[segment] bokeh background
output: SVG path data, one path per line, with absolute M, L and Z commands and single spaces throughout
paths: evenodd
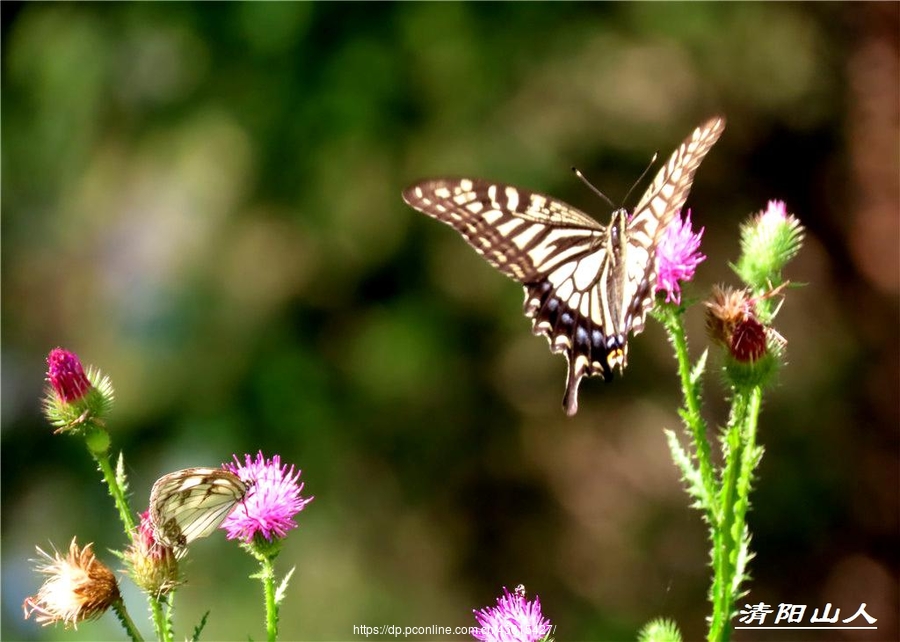
M 877 633 L 735 633 L 734 640 L 834 639 L 895 640 L 898 635 L 898 335 L 898 201 L 898 7 L 897 3 L 377 4 L 2 4 L 2 638 L 35 640 L 122 639 L 122 631 L 110 614 L 71 633 L 22 620 L 21 602 L 40 585 L 28 562 L 38 545 L 92 542 L 111 566 L 126 538 L 81 442 L 53 435 L 39 413 L 46 353 L 62 345 L 113 377 L 118 399 L 109 427 L 125 458 L 135 510 L 144 510 L 152 481 L 169 470 L 225 462 L 234 453 L 276 453 L 302 469 L 307 493 L 315 496 L 278 560 L 281 572 L 297 567 L 282 613 L 282 640 L 354 640 L 352 625 L 472 625 L 472 612 L 520 582 L 540 598 L 560 640 L 629 640 L 652 616 L 674 617 L 689 641 L 703 637 L 709 574 L 704 526 L 682 491 L 661 430 L 678 427 L 679 391 L 670 349 L 657 322 L 631 343 L 628 372 L 612 384 L 586 380 L 577 417 L 568 420 L 561 411 L 565 359 L 550 352 L 521 313 L 521 287 L 494 272 L 453 231 L 405 207 L 399 193 L 411 181 L 433 174 L 484 176 L 555 194 L 606 222 L 610 211 L 568 171 L 575 164 L 615 201 L 621 201 L 657 149 L 663 158 L 698 124 L 716 112 L 728 116 L 727 131 L 699 170 L 688 204 L 704 233 L 705 261 L 688 295 L 703 297 L 715 282 L 736 283 L 726 263 L 738 256 L 738 224 L 773 198 L 783 199 L 808 228 L 807 243 L 785 275 L 806 287 L 790 291 L 778 320 L 791 361 L 765 399 L 760 438 L 766 448 L 750 517 L 755 556 L 749 602 L 834 605 L 852 613 L 861 601 L 878 621 Z M 191 547 L 187 586 L 177 595 L 176 630 L 186 636 L 205 610 L 212 609 L 205 640 L 263 638 L 262 605 L 249 558 L 219 533 Z M 705 388 L 710 425 L 724 421 L 726 408 L 713 354 Z M 706 347 L 702 309 L 687 313 L 693 354 Z M 131 613 L 149 637 L 145 601 L 123 580 Z

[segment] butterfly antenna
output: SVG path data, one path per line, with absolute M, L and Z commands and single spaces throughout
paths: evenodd
M 604 194 L 597 188 L 591 183 L 588 180 L 582 173 L 581 171 L 574 167 L 571 167 L 572 170 L 579 179 L 591 190 L 602 199 L 609 204 L 611 208 L 615 209 L 616 205 Z
M 649 170 L 655 163 L 658 157 L 658 151 L 654 153 L 654 154 L 649 163 L 645 169 L 635 183 L 631 187 L 622 202 L 627 202 L 630 195 L 634 190 L 637 185 L 641 183 Z

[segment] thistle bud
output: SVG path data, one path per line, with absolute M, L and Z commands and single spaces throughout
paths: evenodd
M 778 368 L 786 342 L 775 330 L 760 319 L 756 306 L 763 297 L 750 298 L 746 290 L 738 290 L 727 287 L 714 286 L 711 296 L 705 303 L 707 309 L 706 322 L 707 332 L 711 340 L 725 348 L 730 359 L 726 359 L 726 372 L 733 384 L 760 385 L 768 381 Z M 766 298 L 776 293 L 778 289 L 765 295 Z
M 797 253 L 802 246 L 805 230 L 796 217 L 787 213 L 785 202 L 773 200 L 768 202 L 766 209 L 754 216 L 746 223 L 741 226 L 741 255 L 734 269 L 740 278 L 755 292 L 765 291 L 773 284 L 782 283 L 781 272 L 784 267 Z
M 132 544 L 125 552 L 123 557 L 126 563 L 130 576 L 137 586 L 149 594 L 164 595 L 172 591 L 182 583 L 177 559 L 173 550 L 156 541 L 148 510 L 141 514 L 137 533 Z
M 108 378 L 95 369 L 89 368 L 85 371 L 78 357 L 73 353 L 61 348 L 54 348 L 47 357 L 48 370 L 46 378 L 49 384 L 43 403 L 45 415 L 51 424 L 57 428 L 56 432 L 75 432 L 85 435 L 93 452 L 105 452 L 109 445 L 108 436 L 103 429 L 105 417 L 111 408 L 114 398 L 113 388 Z

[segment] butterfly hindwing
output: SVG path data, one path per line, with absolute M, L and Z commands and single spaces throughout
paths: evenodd
M 208 536 L 216 529 L 240 501 L 246 496 L 248 485 L 235 474 L 220 468 L 197 467 L 180 470 L 166 475 L 157 480 L 150 493 L 150 518 L 154 528 L 154 538 L 163 545 L 173 549 L 179 557 L 184 554 L 186 546 L 193 541 Z
M 611 223 L 605 227 L 577 209 L 551 197 L 514 186 L 479 179 L 443 178 L 422 181 L 403 191 L 404 200 L 414 208 L 455 228 L 490 264 L 525 286 L 525 314 L 532 319 L 534 333 L 546 335 L 552 352 L 564 352 L 568 362 L 564 407 L 569 415 L 576 413 L 578 387 L 582 377 L 600 374 L 608 381 L 616 368 L 622 372 L 627 364 L 627 336 L 642 332 L 646 315 L 652 306 L 656 276 L 656 248 L 667 226 L 686 200 L 697 167 L 724 130 L 724 118 L 713 118 L 694 130 L 659 171 L 632 215 L 621 209 L 613 213 Z

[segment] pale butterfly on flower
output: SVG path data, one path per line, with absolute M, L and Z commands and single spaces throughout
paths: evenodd
M 164 475 L 155 482 L 151 490 L 149 509 L 155 540 L 162 545 L 172 549 L 179 558 L 185 554 L 187 545 L 212 533 L 247 495 L 250 485 L 232 472 L 219 468 L 195 467 L 177 471 Z

